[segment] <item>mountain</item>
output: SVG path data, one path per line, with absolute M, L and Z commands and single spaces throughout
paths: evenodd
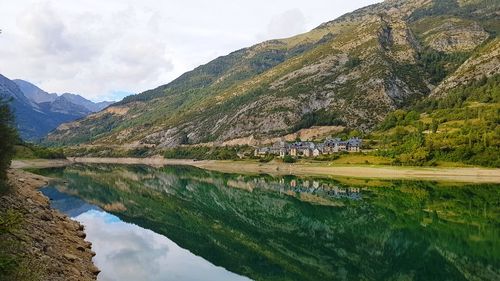
M 64 114 L 77 116 L 81 117 L 89 115 L 92 111 L 81 105 L 73 103 L 63 96 L 58 96 L 54 101 L 41 103 L 38 105 L 47 112 L 59 113 Z
M 17 128 L 20 134 L 23 139 L 36 139 L 42 137 L 61 123 L 71 121 L 75 119 L 61 114 L 55 114 L 51 116 L 46 112 L 37 104 L 31 101 L 24 96 L 17 84 L 0 74 L 0 98 L 8 100 L 11 100 L 11 108 L 13 111 L 15 116 Z
M 91 101 L 86 99 L 79 95 L 69 93 L 65 93 L 60 96 L 74 104 L 80 105 L 92 112 L 96 112 L 100 111 L 105 108 L 114 103 L 115 102 L 107 102 L 109 101 L 99 102 L 95 103 Z
M 44 91 L 38 87 L 31 83 L 23 80 L 17 79 L 11 80 L 16 83 L 23 94 L 29 99 L 36 103 L 51 102 L 57 99 L 58 95 L 56 94 L 50 94 Z
M 32 141 L 41 139 L 61 124 L 75 120 L 86 116 L 94 112 L 82 105 L 74 103 L 64 95 L 50 94 L 30 83 L 22 80 L 11 80 L 0 74 L 0 98 L 10 100 L 12 109 L 14 113 L 18 131 L 22 139 Z M 103 105 L 94 104 L 94 110 Z
M 100 102 L 96 103 L 86 99 L 81 96 L 76 94 L 66 93 L 59 95 L 54 93 L 50 94 L 31 83 L 25 80 L 15 79 L 14 82 L 18 85 L 20 89 L 26 97 L 36 103 L 54 102 L 59 98 L 58 104 L 61 105 L 61 102 L 68 104 L 70 106 L 78 105 L 84 107 L 88 111 L 92 112 L 96 112 L 100 111 L 113 103 L 108 101 Z M 65 99 L 67 101 L 62 101 L 61 99 Z M 88 113 L 84 114 L 88 116 Z
M 100 112 L 83 119 L 61 126 L 47 137 L 47 143 L 68 144 L 84 143 L 103 144 L 135 144 L 162 147 L 170 147 L 188 143 L 222 142 L 230 140 L 276 137 L 315 125 L 340 125 L 370 133 L 391 112 L 397 109 L 410 107 L 424 99 L 442 97 L 455 87 L 472 82 L 481 75 L 492 76 L 498 72 L 499 31 L 498 18 L 499 2 L 494 0 L 433 1 L 429 0 L 391 0 L 363 8 L 323 24 L 309 32 L 286 39 L 270 40 L 216 59 L 182 75 L 170 83 L 134 96 L 130 96 Z

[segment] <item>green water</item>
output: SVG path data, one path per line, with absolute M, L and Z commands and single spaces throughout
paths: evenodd
M 44 169 L 36 172 L 65 180 L 55 184 L 60 191 L 77 196 L 88 202 L 99 206 L 123 220 L 166 236 L 180 246 L 216 265 L 238 274 L 258 280 L 500 280 L 500 186 L 492 184 L 471 185 L 414 181 L 379 181 L 293 177 L 250 176 L 212 172 L 190 167 L 170 166 L 159 168 L 119 165 L 75 165 L 64 168 Z

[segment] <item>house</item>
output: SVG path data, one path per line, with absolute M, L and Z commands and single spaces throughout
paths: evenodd
M 261 148 L 256 148 L 254 152 L 254 156 L 258 157 L 259 156 L 266 156 L 264 155 L 270 154 L 270 149 L 267 147 L 263 147 Z
M 288 150 L 285 148 L 281 148 L 279 151 L 279 157 L 282 158 L 284 158 L 287 154 L 288 156 Z
M 270 147 L 255 148 L 254 156 L 259 157 L 267 155 L 276 155 L 282 158 L 288 155 L 295 157 L 303 156 L 304 157 L 316 157 L 323 154 L 330 154 L 340 152 L 357 152 L 361 151 L 362 140 L 358 138 L 352 138 L 346 141 L 343 141 L 339 138 L 328 138 L 324 143 L 304 142 L 300 141 L 289 144 L 289 143 L 283 141 L 279 141 L 275 143 Z
M 347 151 L 348 149 L 348 141 L 341 141 L 337 143 L 337 149 L 336 153 L 337 152 Z
M 362 141 L 361 139 L 357 138 L 352 138 L 347 141 L 348 143 L 348 151 L 351 152 L 359 152 L 361 147 Z

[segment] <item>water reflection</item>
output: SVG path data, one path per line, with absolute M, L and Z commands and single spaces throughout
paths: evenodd
M 332 179 L 288 176 L 276 178 L 264 175 L 252 176 L 211 172 L 189 167 L 171 167 L 155 168 L 140 166 L 95 165 L 76 165 L 70 167 L 38 171 L 49 176 L 63 178 L 67 184 L 56 184 L 59 191 L 77 196 L 117 216 L 122 220 L 166 236 L 182 248 L 232 272 L 258 280 L 500 280 L 500 189 L 498 185 L 471 185 L 410 181 L 362 181 L 351 179 Z M 143 256 L 140 260 L 148 260 L 149 256 Z M 155 252 L 156 246 L 147 251 Z
M 95 262 L 98 267 L 104 269 L 98 279 L 104 281 L 122 281 L 149 280 L 153 281 L 176 280 L 249 280 L 229 272 L 221 267 L 217 267 L 198 257 L 186 250 L 181 248 L 166 237 L 135 225 L 123 222 L 117 217 L 105 212 L 92 210 L 75 217 L 85 225 L 88 236 L 88 240 L 93 242 L 93 246 L 96 250 Z
M 93 249 L 97 252 L 93 262 L 103 271 L 98 275 L 100 281 L 125 281 L 148 280 L 154 281 L 177 280 L 183 281 L 200 280 L 249 280 L 248 278 L 242 277 L 216 266 L 180 247 L 164 236 L 147 229 L 142 228 L 136 225 L 124 222 L 116 216 L 108 213 L 93 205 L 86 203 L 82 200 L 59 192 L 53 188 L 49 187 L 41 191 L 51 199 L 52 206 L 70 215 L 77 214 L 72 218 L 84 224 L 87 236 L 87 240 L 93 242 Z

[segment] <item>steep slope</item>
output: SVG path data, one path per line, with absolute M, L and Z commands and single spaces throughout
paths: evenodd
M 316 125 L 309 120 L 318 120 L 327 125 L 342 125 L 367 131 L 374 127 L 391 111 L 410 105 L 428 95 L 447 77 L 451 75 L 483 46 L 494 40 L 499 29 L 496 18 L 500 3 L 491 0 L 469 1 L 393 0 L 370 6 L 345 15 L 331 22 L 326 23 L 307 33 L 286 39 L 268 41 L 216 59 L 185 74 L 168 84 L 125 99 L 103 111 L 73 123 L 63 125 L 47 138 L 48 142 L 63 144 L 87 142 L 102 144 L 141 144 L 169 147 L 184 143 L 199 143 L 211 141 L 222 141 L 250 136 L 257 138 L 282 135 L 301 128 Z

